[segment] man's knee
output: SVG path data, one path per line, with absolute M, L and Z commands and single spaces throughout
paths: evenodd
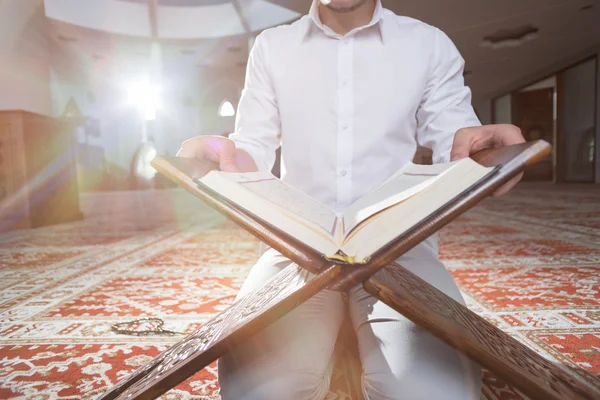
M 399 369 L 383 368 L 374 371 L 363 371 L 363 392 L 366 400 L 427 400 L 434 399 L 457 400 L 478 400 L 480 397 L 482 373 L 480 367 L 465 358 L 463 366 L 458 373 L 456 369 L 452 371 L 433 368 L 429 371 L 408 367 Z
M 333 350 L 343 315 L 343 304 L 338 292 L 324 290 L 319 293 L 292 311 L 239 345 L 232 347 L 219 361 L 218 366 L 219 382 L 222 388 L 221 393 L 223 399 L 266 399 L 322 399 L 327 394 L 330 380 Z
M 314 371 L 271 371 L 272 373 L 265 374 L 266 370 L 248 373 L 243 376 L 227 376 L 226 368 L 222 368 L 220 364 L 219 373 L 220 392 L 222 400 L 294 400 L 298 399 L 315 400 L 322 400 L 328 392 L 330 380 L 330 370 L 323 373 L 318 373 Z

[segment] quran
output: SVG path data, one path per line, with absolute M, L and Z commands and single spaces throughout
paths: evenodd
M 279 229 L 329 259 L 354 264 L 363 264 L 369 261 L 371 255 L 401 234 L 407 231 L 450 201 L 474 185 L 483 181 L 494 173 L 495 168 L 483 166 L 468 158 L 453 162 L 433 165 L 420 165 L 409 163 L 400 169 L 377 188 L 358 199 L 342 212 L 337 213 L 326 206 L 267 172 L 231 173 L 213 170 L 204 176 L 194 180 L 197 184 L 216 193 L 249 212 L 259 219 Z M 159 158 L 153 162 L 160 167 L 166 160 Z

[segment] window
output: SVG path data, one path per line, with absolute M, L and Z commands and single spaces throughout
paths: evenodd
M 219 116 L 224 117 L 230 117 L 235 115 L 235 110 L 231 102 L 224 100 L 219 107 L 218 112 Z

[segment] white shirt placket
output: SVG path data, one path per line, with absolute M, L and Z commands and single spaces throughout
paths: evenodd
M 352 36 L 339 39 L 338 47 L 337 102 L 338 106 L 337 115 L 337 210 L 340 211 L 349 206 L 351 201 L 352 193 L 352 178 L 353 132 L 353 47 L 354 45 Z

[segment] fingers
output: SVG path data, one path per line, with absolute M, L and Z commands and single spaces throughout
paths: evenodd
M 498 136 L 494 133 L 497 126 L 491 125 L 486 126 L 472 127 L 460 129 L 455 136 L 451 156 L 452 161 L 468 157 L 472 154 L 482 150 L 502 146 L 497 141 Z
M 238 172 L 238 168 L 236 166 L 236 148 L 234 142 L 228 139 L 226 139 L 219 142 L 216 150 L 219 155 L 219 159 L 220 169 L 227 172 Z
M 501 146 L 505 146 L 517 144 L 526 142 L 520 129 L 516 126 L 506 124 L 508 125 L 494 125 L 495 128 L 493 132 L 496 142 L 499 142 Z
M 519 128 L 513 125 L 507 124 L 498 124 L 496 125 L 490 125 L 460 129 L 455 135 L 453 145 L 451 152 L 451 160 L 453 161 L 467 157 L 482 150 L 517 144 L 526 142 Z M 520 174 L 498 189 L 493 195 L 495 197 L 503 195 L 513 188 L 521 179 L 524 174 Z
M 469 157 L 474 139 L 475 139 L 476 131 L 473 131 L 473 128 L 464 128 L 456 132 L 454 139 L 450 157 L 452 162 L 453 161 Z
M 485 149 L 501 147 L 525 142 L 520 129 L 514 125 L 506 124 L 498 124 L 496 125 L 490 125 L 475 127 L 464 128 L 459 130 L 455 136 L 451 153 L 451 159 L 452 161 L 468 157 L 470 155 Z
M 236 165 L 236 148 L 234 142 L 227 138 L 219 136 L 202 136 L 190 139 L 183 142 L 177 156 L 182 157 L 204 159 L 219 163 L 219 168 L 224 171 L 229 172 L 238 172 Z
M 523 177 L 523 173 L 522 173 L 512 179 L 493 193 L 492 197 L 498 197 L 503 195 L 510 191 L 522 178 Z
M 188 139 L 182 143 L 180 149 L 176 155 L 179 157 L 194 158 L 202 158 L 202 152 L 198 153 L 202 147 L 202 137 L 195 137 L 197 138 Z

